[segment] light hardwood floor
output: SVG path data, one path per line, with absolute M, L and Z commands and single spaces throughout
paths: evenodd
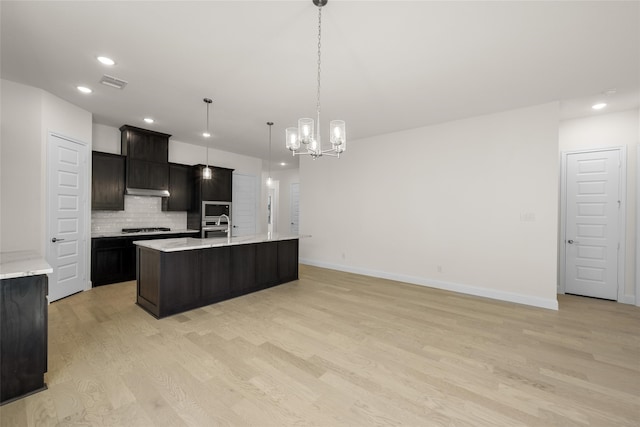
M 621 304 L 572 296 L 559 296 L 560 311 L 546 310 L 301 265 L 299 281 L 157 321 L 135 305 L 135 282 L 99 287 L 49 305 L 49 355 L 48 390 L 0 407 L 1 426 L 214 426 L 218 425 L 241 426 L 396 426 L 640 426 L 640 308 Z

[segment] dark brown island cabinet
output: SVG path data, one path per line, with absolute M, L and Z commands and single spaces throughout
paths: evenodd
M 4 279 L 0 280 L 0 404 L 4 404 L 36 392 L 45 389 L 44 375 L 47 370 L 48 310 L 47 298 L 48 290 L 48 280 L 46 274 Z
M 197 249 L 188 249 L 167 252 L 142 246 L 137 247 L 137 304 L 157 318 L 161 318 L 264 289 L 298 279 L 298 237 L 289 239 L 255 242 L 227 245 Z

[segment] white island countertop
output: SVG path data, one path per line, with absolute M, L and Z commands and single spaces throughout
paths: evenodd
M 12 252 L 0 252 L 0 280 L 31 276 L 51 273 L 54 271 L 42 256 L 33 251 L 16 251 Z
M 226 237 L 207 238 L 203 239 L 197 238 L 178 238 L 143 241 L 134 241 L 133 243 L 139 246 L 152 249 L 163 252 L 171 252 L 219 247 L 276 241 L 297 239 L 311 236 L 305 235 L 299 235 L 276 233 L 271 235 L 265 234 L 261 234 L 228 238 Z

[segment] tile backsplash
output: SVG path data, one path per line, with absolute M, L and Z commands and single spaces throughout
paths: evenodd
M 124 228 L 153 227 L 167 227 L 173 230 L 183 230 L 187 228 L 187 212 L 162 212 L 161 207 L 162 198 L 158 197 L 131 196 L 125 195 L 125 211 L 92 211 L 91 220 L 91 233 L 110 232 L 117 232 Z

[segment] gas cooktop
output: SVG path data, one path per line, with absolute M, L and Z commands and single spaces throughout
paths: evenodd
M 171 229 L 166 227 L 148 227 L 144 228 L 124 228 L 122 229 L 122 233 L 131 233 L 148 232 L 167 231 L 171 231 Z

